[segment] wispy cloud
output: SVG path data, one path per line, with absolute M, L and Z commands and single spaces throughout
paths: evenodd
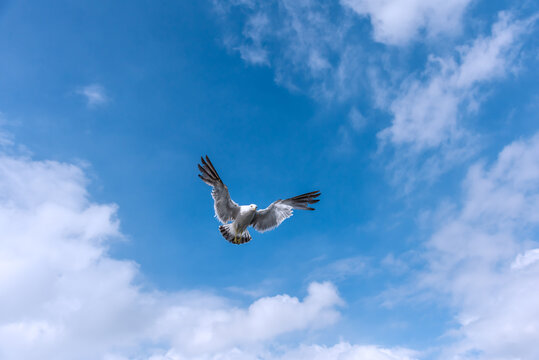
M 356 41 L 350 46 L 350 42 L 345 40 L 351 19 L 337 2 L 329 2 L 323 3 L 311 0 L 243 1 L 214 0 L 215 7 L 224 22 L 224 43 L 230 49 L 239 53 L 243 60 L 250 64 L 271 66 L 274 70 L 276 82 L 294 91 L 305 92 L 314 97 L 323 100 L 341 97 L 348 93 L 351 88 L 358 88 L 354 84 L 356 77 L 351 77 L 352 72 L 347 68 L 353 65 L 350 57 L 357 57 Z M 230 30 L 230 19 L 240 17 L 243 25 L 240 34 Z
M 445 349 L 445 358 L 486 358 L 515 358 L 530 359 L 539 357 L 536 340 L 539 336 L 539 290 L 535 283 L 539 273 L 537 229 L 539 225 L 539 133 L 532 138 L 514 142 L 503 149 L 491 167 L 479 162 L 471 167 L 464 183 L 464 196 L 460 209 L 448 217 L 427 243 L 427 269 L 420 277 L 419 284 L 422 289 L 433 290 L 447 300 L 446 304 L 455 309 L 457 325 L 449 334 L 455 336 L 455 342 Z
M 3 114 L 0 111 L 0 150 L 5 147 L 8 146 L 13 145 L 13 138 L 11 134 L 4 130 L 5 124 L 6 126 L 6 121 Z
M 366 94 L 382 110 L 392 115 L 391 125 L 379 133 L 380 144 L 388 144 L 397 155 L 393 167 L 404 164 L 403 168 L 391 168 L 395 177 L 411 177 L 407 169 L 415 168 L 426 177 L 433 179 L 457 163 L 467 159 L 478 149 L 476 134 L 463 126 L 466 118 L 477 110 L 485 96 L 484 86 L 505 77 L 517 68 L 520 47 L 536 18 L 520 19 L 508 12 L 501 12 L 489 35 L 478 35 L 475 39 L 464 39 L 455 56 L 431 54 L 423 71 L 409 75 L 407 67 L 397 58 L 402 55 L 403 47 L 395 49 L 389 46 L 375 46 L 364 36 L 358 36 L 356 32 L 362 16 L 368 17 L 374 30 L 374 39 L 383 43 L 404 45 L 415 38 L 432 38 L 442 34 L 454 34 L 460 31 L 463 14 L 470 5 L 470 0 L 429 1 L 417 0 L 398 1 L 344 0 L 322 4 L 311 0 L 294 1 L 280 0 L 265 2 L 257 0 L 246 1 L 214 0 L 224 22 L 230 18 L 241 19 L 242 33 L 235 33 L 225 26 L 226 43 L 229 48 L 239 52 L 247 63 L 268 65 L 274 69 L 276 81 L 294 91 L 303 91 L 321 101 L 335 100 L 352 103 Z M 353 148 L 353 132 L 358 130 L 347 120 L 338 128 L 338 151 L 348 151 Z M 381 77 L 390 78 L 388 84 Z
M 423 74 L 411 76 L 403 83 L 396 98 L 389 102 L 388 107 L 393 116 L 391 125 L 378 134 L 381 146 L 391 144 L 396 154 L 395 160 L 389 167 L 398 182 L 405 180 L 410 186 L 416 180 L 416 173 L 427 179 L 434 178 L 455 164 L 465 161 L 478 150 L 476 134 L 463 126 L 463 120 L 477 109 L 483 95 L 479 87 L 508 75 L 515 69 L 518 52 L 522 44 L 522 35 L 529 30 L 532 20 L 515 20 L 509 13 L 500 13 L 498 21 L 493 25 L 490 36 L 480 36 L 468 45 L 459 48 L 459 56 L 455 58 L 439 58 L 431 55 L 427 69 Z
M 367 120 L 356 107 L 352 107 L 349 112 L 347 121 L 339 127 L 338 131 L 338 135 L 337 144 L 334 148 L 334 151 L 338 154 L 344 154 L 353 152 L 355 148 L 355 136 L 363 131 L 367 124 Z
M 414 77 L 405 82 L 401 94 L 390 104 L 390 109 L 394 116 L 391 126 L 380 133 L 380 138 L 391 142 L 396 145 L 409 144 L 413 150 L 418 151 L 439 146 L 463 135 L 462 125 L 458 123 L 460 110 L 465 104 L 464 109 L 474 108 L 476 100 L 475 94 L 476 86 L 504 76 L 512 71 L 516 54 L 521 44 L 520 40 L 529 22 L 515 21 L 508 13 L 501 13 L 499 20 L 493 25 L 491 35 L 487 37 L 479 37 L 468 46 L 461 46 L 458 59 L 450 58 L 439 58 L 431 56 L 429 69 L 419 77 Z
M 4 132 L 0 131 L 0 148 L 8 146 L 13 145 L 13 141 L 12 136 Z
M 226 24 L 227 19 L 241 19 L 242 33 L 235 33 L 225 26 L 227 46 L 240 54 L 249 63 L 273 67 L 276 81 L 294 91 L 305 92 L 321 102 L 337 101 L 349 105 L 353 114 L 357 100 L 366 96 L 370 98 L 371 104 L 392 116 L 391 125 L 379 132 L 379 153 L 384 159 L 391 181 L 408 194 L 419 182 L 433 182 L 450 169 L 471 159 L 484 146 L 479 136 L 467 120 L 479 109 L 491 90 L 485 88 L 515 72 L 519 66 L 520 50 L 536 20 L 534 16 L 522 19 L 508 12 L 501 12 L 488 34 L 463 39 L 455 54 L 438 56 L 439 47 L 426 46 L 435 52 L 429 55 L 423 70 L 410 74 L 408 66 L 402 62 L 408 48 L 388 46 L 393 44 L 404 45 L 415 39 L 431 39 L 458 33 L 461 27 L 462 18 L 470 4 L 471 0 L 427 1 L 372 1 L 346 0 L 321 4 L 310 0 L 295 1 L 279 0 L 264 2 L 257 0 L 246 1 L 214 0 Z M 358 117 L 361 121 L 351 121 L 352 115 L 338 125 L 332 151 L 340 154 L 353 152 L 359 130 L 365 123 L 364 118 Z M 385 45 L 375 45 L 363 34 L 357 34 L 358 26 L 364 23 L 367 16 L 374 30 L 373 37 Z M 447 50 L 442 47 L 442 53 L 448 54 Z
M 336 282 L 344 280 L 348 278 L 371 274 L 373 271 L 370 266 L 369 261 L 366 257 L 358 256 L 353 257 L 341 258 L 323 266 L 319 267 L 311 273 L 310 278 L 318 280 L 330 280 Z
M 367 33 L 357 34 L 358 26 L 368 22 L 360 18 L 368 16 L 374 30 L 373 39 L 388 44 L 403 44 L 425 32 L 431 38 L 441 34 L 452 34 L 460 31 L 461 17 L 471 0 L 429 1 L 412 0 L 408 1 L 365 1 L 347 0 L 324 2 L 309 0 L 294 1 L 288 0 L 263 1 L 257 0 L 214 0 L 215 8 L 224 22 L 224 43 L 230 49 L 237 52 L 249 64 L 270 66 L 274 69 L 276 81 L 293 91 L 305 92 L 319 100 L 333 100 L 344 101 L 369 93 L 368 73 L 374 62 L 380 62 L 380 56 L 373 60 L 372 53 L 375 49 Z M 234 25 L 239 18 L 242 25 L 239 32 Z M 390 53 L 378 49 L 385 57 Z
M 84 97 L 86 101 L 87 106 L 90 108 L 95 108 L 104 105 L 110 101 L 107 95 L 103 86 L 98 84 L 90 84 L 77 89 L 76 93 Z

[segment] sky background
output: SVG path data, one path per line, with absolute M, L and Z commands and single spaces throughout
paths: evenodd
M 539 239 L 538 4 L 532 1 L 412 0 L 348 0 L 317 2 L 312 0 L 260 0 L 37 2 L 0 0 L 0 295 L 0 359 L 150 359 L 154 360 L 221 359 L 351 359 L 382 360 L 441 359 L 539 359 Z M 238 247 L 221 238 L 208 186 L 197 177 L 200 156 L 208 154 L 236 202 L 265 207 L 275 200 L 315 190 L 323 192 L 314 212 L 299 211 L 275 230 L 262 235 L 252 230 L 253 241 Z

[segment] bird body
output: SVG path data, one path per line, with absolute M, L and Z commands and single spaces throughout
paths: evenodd
M 240 210 L 234 222 L 220 226 L 219 229 L 224 238 L 229 241 L 238 244 L 247 242 L 251 240 L 251 236 L 247 230 L 246 231 L 247 227 L 251 225 L 252 221 L 256 214 L 257 205 L 252 204 L 250 205 L 246 205 L 240 206 Z
M 247 229 L 250 225 L 260 232 L 264 232 L 272 229 L 278 226 L 286 219 L 292 216 L 294 209 L 315 210 L 308 205 L 318 202 L 319 191 L 307 193 L 283 200 L 277 200 L 265 209 L 261 210 L 254 204 L 240 206 L 231 199 L 227 187 L 222 181 L 210 160 L 208 156 L 201 158 L 202 165 L 198 165 L 200 172 L 199 177 L 206 183 L 212 187 L 212 196 L 214 200 L 214 205 L 215 215 L 223 224 L 219 228 L 222 235 L 226 240 L 235 244 L 242 244 L 248 242 L 252 239 Z
M 238 229 L 245 230 L 251 223 L 251 222 L 255 216 L 257 208 L 257 206 L 253 204 L 249 205 L 246 205 L 240 206 L 240 211 L 235 221 L 236 225 Z

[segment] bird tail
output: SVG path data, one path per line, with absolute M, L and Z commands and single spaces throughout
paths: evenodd
M 235 244 L 241 244 L 249 242 L 252 238 L 248 231 L 246 230 L 240 233 L 237 233 L 236 228 L 233 223 L 222 225 L 218 227 L 223 237 L 228 241 Z

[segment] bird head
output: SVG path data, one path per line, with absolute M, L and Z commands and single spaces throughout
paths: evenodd
M 256 212 L 257 208 L 257 205 L 253 204 L 250 204 L 249 206 L 251 210 L 255 210 Z

